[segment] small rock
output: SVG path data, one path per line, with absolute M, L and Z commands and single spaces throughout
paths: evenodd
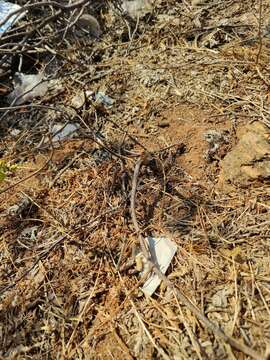
M 82 108 L 85 103 L 85 96 L 84 92 L 80 92 L 80 93 L 74 96 L 71 100 L 71 106 L 76 109 L 78 109 Z
M 260 122 L 256 121 L 239 130 L 237 134 L 239 139 L 238 144 L 226 155 L 221 163 L 222 168 L 219 181 L 219 185 L 223 186 L 227 184 L 241 185 L 245 186 L 256 180 L 265 180 L 270 178 L 270 129 Z
M 110 97 L 103 92 L 101 91 L 100 91 L 95 94 L 95 100 L 96 104 L 101 104 L 105 106 L 107 108 L 111 108 L 113 105 L 115 101 L 115 100 Z
M 162 120 L 158 122 L 158 127 L 163 128 L 169 127 L 170 126 L 170 122 L 167 120 Z
M 125 12 L 131 17 L 135 19 L 138 18 L 145 16 L 146 14 L 151 12 L 153 8 L 153 5 L 151 0 L 123 0 L 122 7 Z
M 227 296 L 230 294 L 230 290 L 229 292 L 226 288 L 223 288 L 215 293 L 212 298 L 212 303 L 214 307 L 217 307 L 226 308 L 228 304 Z
M 25 197 L 23 197 L 18 203 L 11 206 L 7 209 L 7 214 L 13 216 L 20 216 L 24 210 L 25 211 L 31 204 L 31 200 L 29 198 Z
M 67 139 L 68 138 L 69 139 L 73 138 L 76 134 L 76 132 L 79 128 L 80 127 L 78 123 L 69 123 L 65 125 L 60 123 L 58 123 L 54 125 L 52 129 L 52 134 L 54 135 L 52 138 L 52 142 L 55 142 Z
M 86 31 L 92 36 L 96 38 L 99 38 L 101 34 L 101 28 L 99 23 L 95 17 L 91 15 L 87 14 L 83 14 L 78 20 L 76 24 L 77 26 L 78 27 L 83 30 Z
M 21 132 L 21 130 L 17 129 L 13 129 L 10 131 L 10 135 L 15 137 L 19 135 Z
M 224 130 L 222 131 L 218 131 L 213 129 L 209 129 L 204 133 L 204 137 L 207 142 L 208 142 L 209 146 L 205 156 L 208 162 L 210 162 L 216 159 L 218 160 L 220 158 L 219 153 L 222 146 L 223 145 L 228 144 L 228 132 Z

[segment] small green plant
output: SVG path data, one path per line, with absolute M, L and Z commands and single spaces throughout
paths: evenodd
M 13 172 L 18 168 L 18 165 L 12 165 L 5 162 L 6 161 L 1 160 L 0 163 L 0 182 L 2 182 L 7 177 L 8 173 Z

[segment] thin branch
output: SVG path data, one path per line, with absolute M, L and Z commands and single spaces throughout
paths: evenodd
M 260 54 L 261 56 L 262 46 L 262 0 L 260 0 L 259 5 L 259 26 L 258 33 L 259 43 L 259 47 L 258 52 L 256 57 L 256 61 L 255 65 L 257 66 L 259 62 Z
M 72 4 L 66 5 L 53 1 L 37 2 L 39 3 L 25 5 L 19 9 L 16 10 L 11 13 L 1 22 L 0 23 L 0 28 L 13 16 L 18 14 L 35 8 L 39 8 L 43 6 L 50 6 L 61 9 L 61 10 L 70 11 L 80 7 L 90 2 L 92 0 L 82 0 Z
M 143 163 L 143 161 L 141 157 L 137 162 L 135 166 L 134 173 L 132 181 L 132 186 L 130 204 L 130 210 L 131 216 L 135 230 L 139 239 L 141 249 L 144 256 L 146 260 L 151 261 L 150 253 L 149 252 L 145 241 L 141 233 L 137 219 L 135 211 L 135 203 L 138 178 L 141 166 Z
M 52 250 L 54 250 L 59 243 L 63 242 L 63 241 L 66 237 L 66 235 L 62 235 L 64 236 L 59 236 L 59 237 L 46 251 L 42 252 L 34 262 L 28 269 L 24 271 L 22 275 L 12 283 L 3 288 L 0 288 L 0 295 L 2 295 L 7 291 L 14 287 L 24 278 L 31 272 L 40 261 L 47 257 Z

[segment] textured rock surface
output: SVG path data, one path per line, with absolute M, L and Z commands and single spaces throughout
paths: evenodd
M 221 163 L 221 169 L 222 167 L 219 184 L 229 183 L 237 185 L 246 185 L 252 181 L 270 179 L 270 129 L 260 122 L 254 122 L 239 130 L 238 134 L 238 143 L 231 152 L 227 154 Z

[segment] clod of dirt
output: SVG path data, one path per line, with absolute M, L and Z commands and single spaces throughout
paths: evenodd
M 227 154 L 221 163 L 222 169 L 219 182 L 220 185 L 224 185 L 230 183 L 236 185 L 248 185 L 250 182 L 258 180 L 265 180 L 270 178 L 270 129 L 261 123 L 256 121 L 239 130 L 238 134 L 239 142 L 232 151 Z

